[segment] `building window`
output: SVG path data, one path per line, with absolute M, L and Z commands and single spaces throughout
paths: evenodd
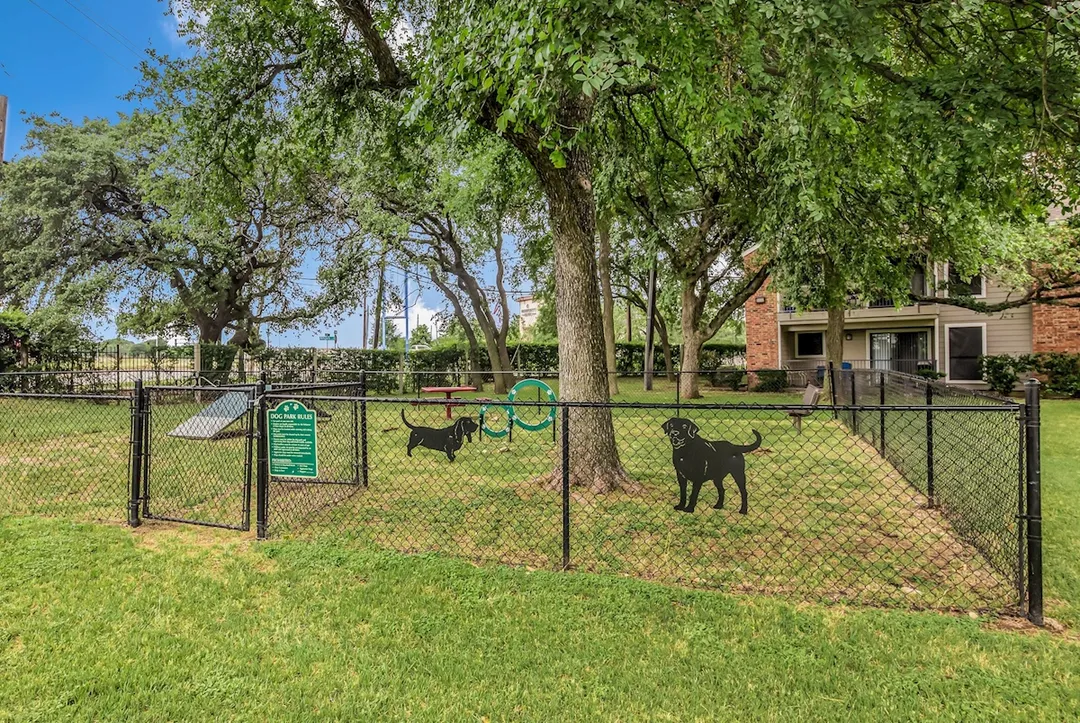
M 795 334 L 796 346 L 796 358 L 819 357 L 824 357 L 824 334 L 821 332 L 801 332 Z
M 949 295 L 953 297 L 962 296 L 971 296 L 977 298 L 985 297 L 985 278 L 980 274 L 967 278 L 963 278 L 959 276 L 950 263 L 948 276 L 949 282 Z
M 946 326 L 946 335 L 947 375 L 949 381 L 981 381 L 980 364 L 979 360 L 985 353 L 985 324 L 961 326 Z

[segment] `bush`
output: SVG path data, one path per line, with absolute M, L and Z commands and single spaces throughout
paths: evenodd
M 1011 393 L 1019 376 L 1026 372 L 1034 372 L 1043 378 L 1045 390 L 1050 393 L 1073 397 L 1080 397 L 1080 354 L 1071 354 L 1055 352 L 1024 355 L 1015 358 L 1007 355 L 990 355 L 982 357 L 980 361 L 982 379 L 997 393 L 1004 395 Z
M 718 371 L 713 374 L 712 383 L 714 386 L 727 388 L 733 391 L 738 391 L 742 387 L 745 374 L 745 370 L 741 369 L 724 369 Z
M 1005 396 L 1009 395 L 1014 389 L 1020 369 L 1019 360 L 1006 355 L 987 355 L 980 358 L 981 377 L 995 393 Z
M 759 381 L 752 387 L 751 391 L 758 392 L 773 393 L 785 391 L 788 387 L 788 374 L 786 370 L 759 370 L 754 373 Z

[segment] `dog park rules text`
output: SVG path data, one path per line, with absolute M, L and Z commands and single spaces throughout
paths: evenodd
M 316 427 L 316 411 L 295 400 L 288 400 L 281 403 L 274 409 L 267 412 L 269 471 L 270 476 L 313 479 L 318 477 L 317 438 Z

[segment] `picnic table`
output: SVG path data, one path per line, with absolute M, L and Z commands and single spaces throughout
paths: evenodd
M 446 419 L 452 419 L 452 407 L 456 405 L 451 401 L 454 393 L 463 392 L 472 392 L 476 391 L 476 387 L 470 386 L 432 386 L 428 387 L 422 387 L 421 391 L 425 393 L 444 393 L 447 400 L 446 411 Z

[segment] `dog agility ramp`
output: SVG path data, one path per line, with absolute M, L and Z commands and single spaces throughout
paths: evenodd
M 191 439 L 213 439 L 249 411 L 250 395 L 246 392 L 229 392 L 219 398 L 207 407 L 169 432 L 167 436 Z

